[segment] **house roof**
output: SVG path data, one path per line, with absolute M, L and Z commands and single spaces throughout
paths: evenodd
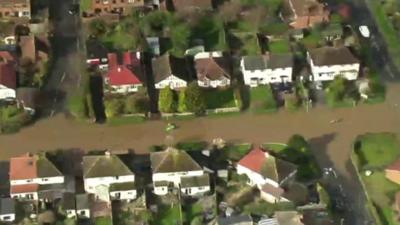
M 191 187 L 198 187 L 209 186 L 210 184 L 209 178 L 210 179 L 208 174 L 204 174 L 200 176 L 198 176 L 182 177 L 181 180 L 181 186 L 182 188 Z
M 293 65 L 293 58 L 291 54 L 270 54 L 268 57 L 268 55 L 246 56 L 243 57 L 244 66 L 246 70 L 259 70 L 272 69 L 283 68 L 292 67 Z
M 276 198 L 277 198 L 281 197 L 284 192 L 285 191 L 281 188 L 279 187 L 276 187 L 268 183 L 265 184 L 261 187 L 261 191 L 269 194 L 275 197 Z
M 324 47 L 310 50 L 309 53 L 314 65 L 319 66 L 341 65 L 359 63 L 359 61 L 351 52 L 347 47 L 331 47 L 328 46 Z
M 20 39 L 19 45 L 21 49 L 22 57 L 23 58 L 28 58 L 35 62 L 36 58 L 36 54 L 35 37 L 32 35 L 27 35 L 25 36 L 21 36 Z
M 91 196 L 93 195 L 89 194 L 77 194 L 76 197 L 76 209 L 79 210 L 90 209 Z
M 39 178 L 47 177 L 51 177 L 62 176 L 64 175 L 57 169 L 53 163 L 49 161 L 47 157 L 44 155 L 35 155 L 37 168 L 37 174 Z
M 201 80 L 205 78 L 207 78 L 210 80 L 220 80 L 224 78 L 226 78 L 230 79 L 231 75 L 230 74 L 231 72 L 229 59 L 223 56 L 224 57 L 216 57 L 200 58 L 195 60 L 195 68 L 197 75 L 198 79 Z
M 296 211 L 276 211 L 274 216 L 278 221 L 279 225 L 304 225 L 301 220 L 301 215 Z
M 151 166 L 153 173 L 163 173 L 178 172 L 195 171 L 202 170 L 199 164 L 193 160 L 187 152 L 183 151 L 170 147 L 164 151 L 151 153 L 150 158 L 151 162 Z
M 218 225 L 253 225 L 253 221 L 250 215 L 235 215 L 234 216 L 226 217 L 218 217 L 217 222 Z
M 298 168 L 293 164 L 274 157 L 266 152 L 265 152 L 260 148 L 256 148 L 252 150 L 239 161 L 238 164 L 254 172 L 258 173 L 264 177 L 275 181 L 279 183 Z
M 0 201 L 0 215 L 13 214 L 15 213 L 15 203 L 14 199 L 8 198 L 1 198 Z
M 0 62 L 0 84 L 12 89 L 15 89 L 17 81 L 16 80 L 16 73 L 15 66 L 14 62 L 10 62 L 2 61 L 4 62 Z
M 19 157 L 14 157 L 10 159 L 10 180 L 15 180 L 32 179 L 37 177 L 37 169 L 36 160 L 31 156 L 27 154 Z
M 86 50 L 87 58 L 90 59 L 98 59 L 107 58 L 107 54 L 108 52 L 105 46 L 98 40 L 94 38 L 91 38 L 86 41 Z
M 393 162 L 393 163 L 386 167 L 386 170 L 399 171 L 400 173 L 400 159 L 397 159 L 397 160 Z
M 26 184 L 22 185 L 11 185 L 10 189 L 10 193 L 12 194 L 25 193 L 33 193 L 38 191 L 39 185 L 37 184 Z
M 109 69 L 107 75 L 109 80 L 109 84 L 114 86 L 123 85 L 134 85 L 143 83 L 143 76 L 144 74 L 142 70 L 140 59 L 137 52 L 135 55 L 135 53 L 128 51 L 121 54 L 113 53 L 107 53 Z
M 63 193 L 62 204 L 62 208 L 65 210 L 74 210 L 76 208 L 75 205 L 76 201 L 75 198 L 75 194 L 73 193 L 65 192 L 67 193 Z
M 178 11 L 188 9 L 196 9 L 209 10 L 213 9 L 212 0 L 172 0 L 172 1 L 175 11 Z
M 108 177 L 133 175 L 133 173 L 122 161 L 118 156 L 114 155 L 94 155 L 90 156 L 83 156 L 83 178 Z
M 115 183 L 110 185 L 109 191 L 111 192 L 116 191 L 120 191 L 135 190 L 136 188 L 135 183 L 133 182 L 126 182 L 124 183 Z
M 179 58 L 172 56 L 167 53 L 163 55 L 152 59 L 152 68 L 155 82 L 157 83 L 165 79 L 171 75 L 173 75 L 177 77 L 186 81 L 188 80 L 188 73 L 186 65 L 186 60 L 183 58 Z

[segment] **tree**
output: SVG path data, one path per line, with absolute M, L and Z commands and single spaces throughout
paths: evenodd
M 177 111 L 177 107 L 176 96 L 175 92 L 172 90 L 171 90 L 169 86 L 166 86 L 165 88 L 160 91 L 159 98 L 159 103 L 158 101 L 159 109 L 160 111 L 166 113 L 172 113 Z
M 292 136 L 291 136 L 287 144 L 288 148 L 290 148 L 305 155 L 309 155 L 310 153 L 310 147 L 308 143 L 303 136 L 299 135 L 300 134 L 296 134 Z
M 112 99 L 105 100 L 105 113 L 107 118 L 110 118 L 118 116 L 124 113 L 124 102 L 120 99 L 116 98 L 112 98 Z
M 150 101 L 144 89 L 143 91 L 139 91 L 139 92 L 133 95 L 128 96 L 126 100 L 125 109 L 126 112 L 129 113 L 144 113 L 148 112 L 150 107 L 149 108 Z
M 344 98 L 346 94 L 346 85 L 347 81 L 344 77 L 340 76 L 337 76 L 329 85 L 327 89 L 328 94 L 328 98 L 330 98 L 330 100 L 337 101 L 342 101 Z
M 229 23 L 233 22 L 237 20 L 242 7 L 240 1 L 238 0 L 234 0 L 232 1 L 223 2 L 225 3 L 218 9 L 219 15 L 224 22 L 225 23 Z
M 173 48 L 173 50 L 176 56 L 183 56 L 186 49 L 188 48 L 189 44 L 189 37 L 191 36 L 191 32 L 190 27 L 183 23 L 181 24 L 176 24 L 169 28 L 171 29 L 170 37 Z
M 180 90 L 179 94 L 178 107 L 178 111 L 181 112 L 187 112 L 188 110 L 186 103 L 186 89 L 182 89 L 184 90 Z
M 94 36 L 99 37 L 103 35 L 108 31 L 108 27 L 106 22 L 102 19 L 93 19 L 89 24 L 89 30 L 90 34 Z
M 188 86 L 185 91 L 186 99 L 186 106 L 188 110 L 196 114 L 197 115 L 201 115 L 205 113 L 207 106 L 204 90 L 200 88 L 196 82 L 191 82 Z

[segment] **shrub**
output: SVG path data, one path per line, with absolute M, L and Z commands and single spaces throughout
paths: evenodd
M 167 86 L 160 91 L 159 98 L 158 106 L 160 111 L 166 113 L 173 113 L 177 111 L 176 93 L 172 90 L 171 90 L 169 86 Z
M 0 133 L 11 133 L 19 131 L 20 128 L 30 122 L 32 118 L 31 115 L 22 108 L 20 108 L 15 105 L 11 105 L 9 106 L 1 107 L 0 110 Z
M 205 94 L 203 90 L 198 86 L 196 82 L 191 82 L 193 83 L 190 83 L 185 91 L 186 95 L 186 106 L 188 110 L 196 114 L 197 115 L 201 115 L 205 113 L 207 107 L 207 103 L 205 98 Z
M 126 98 L 125 107 L 125 113 L 145 113 L 149 111 L 150 105 L 149 107 L 150 101 L 146 93 L 140 92 L 137 93 L 132 95 L 131 95 Z
M 105 113 L 108 118 L 116 117 L 124 113 L 124 104 L 123 100 L 116 98 L 111 98 L 113 99 L 106 100 L 105 103 Z
M 188 110 L 186 103 L 186 89 L 184 89 L 179 92 L 178 109 L 179 112 L 187 112 Z

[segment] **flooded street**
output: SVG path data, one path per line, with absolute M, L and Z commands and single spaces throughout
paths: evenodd
M 393 105 L 400 104 L 400 90 L 399 85 L 391 85 L 386 103 L 374 105 L 362 105 L 355 108 L 331 109 L 324 107 L 315 108 L 308 113 L 303 111 L 292 113 L 282 111 L 275 114 L 263 114 L 255 115 L 246 113 L 242 115 L 214 118 L 202 118 L 176 122 L 179 128 L 173 134 L 176 141 L 195 140 L 210 140 L 217 137 L 236 142 L 251 142 L 257 145 L 266 142 L 286 142 L 291 135 L 296 133 L 301 134 L 310 140 L 319 161 L 326 165 L 334 164 L 339 171 L 346 175 L 346 169 L 352 144 L 357 135 L 369 132 L 394 132 L 400 135 L 400 108 Z M 0 136 L 0 158 L 4 159 L 24 153 L 44 150 L 67 149 L 81 149 L 85 150 L 100 149 L 118 150 L 131 149 L 138 153 L 146 153 L 150 146 L 163 143 L 166 135 L 165 130 L 166 121 L 151 121 L 140 124 L 134 124 L 114 127 L 106 125 L 88 124 L 66 119 L 61 113 L 54 117 L 42 120 L 16 134 Z M 334 119 L 342 119 L 342 122 L 332 124 L 328 122 Z

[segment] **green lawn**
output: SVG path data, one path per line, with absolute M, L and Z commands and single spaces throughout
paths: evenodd
M 197 217 L 202 217 L 203 212 L 203 208 L 201 204 L 201 202 L 195 202 L 197 203 L 189 204 L 185 205 L 184 209 L 185 215 L 185 221 L 189 224 Z
M 271 53 L 289 53 L 290 51 L 290 44 L 288 40 L 284 39 L 276 41 L 269 42 L 269 49 Z
M 158 214 L 155 216 L 154 221 L 152 224 L 157 225 L 169 225 L 180 224 L 182 223 L 181 218 L 181 209 L 180 205 L 176 204 L 175 205 L 169 206 L 164 206 L 160 208 Z
M 81 12 L 86 11 L 91 9 L 92 4 L 92 0 L 81 0 L 80 3 Z
M 277 109 L 277 103 L 274 96 L 273 92 L 270 86 L 268 85 L 264 85 L 266 86 L 261 86 L 255 87 L 250 89 L 250 110 L 254 112 L 275 112 Z
M 378 224 L 389 225 L 395 225 L 400 223 L 395 222 L 392 206 L 394 198 L 396 192 L 400 191 L 400 186 L 386 179 L 384 170 L 386 167 L 400 156 L 399 148 L 400 146 L 399 142 L 395 134 L 387 133 L 371 133 L 358 137 L 354 147 L 354 152 L 352 156 L 353 160 L 357 161 L 356 163 L 360 172 L 360 176 L 363 182 L 370 199 L 368 206 L 371 211 L 377 220 Z M 365 176 L 363 172 L 366 169 L 372 169 L 373 173 L 369 176 Z
M 262 147 L 275 153 L 279 153 L 284 150 L 287 146 L 286 144 L 280 143 L 264 143 L 266 144 L 262 144 Z
M 177 143 L 176 147 L 179 149 L 181 149 L 187 151 L 201 151 L 206 149 L 208 145 L 208 143 L 204 141 L 192 141 L 188 142 L 181 142 Z
M 242 143 L 244 144 L 239 144 L 231 146 L 229 146 L 225 149 L 224 149 L 226 157 L 234 161 L 238 161 L 251 150 L 252 145 L 249 143 Z
M 118 117 L 108 118 L 107 120 L 107 124 L 111 126 L 118 126 L 130 124 L 134 124 L 141 123 L 145 121 L 146 121 L 145 117 L 139 116 L 120 116 L 122 117 Z
M 244 213 L 248 214 L 265 215 L 273 216 L 274 212 L 276 211 L 295 210 L 295 206 L 291 203 L 279 203 L 275 204 L 266 202 L 267 201 L 259 200 L 258 201 L 254 201 L 249 204 L 242 206 L 243 208 Z
M 234 97 L 234 93 L 232 88 L 228 88 L 226 89 L 209 89 L 205 91 L 206 95 L 207 103 L 207 109 L 225 108 L 232 107 L 236 107 L 236 105 Z
M 395 134 L 387 133 L 372 133 L 363 135 L 357 138 L 357 142 L 355 148 L 355 152 L 358 156 L 359 162 L 363 167 L 376 168 L 383 168 L 385 167 L 400 157 L 400 146 L 398 138 Z
M 112 225 L 112 222 L 111 217 L 99 217 L 95 218 L 95 225 Z

